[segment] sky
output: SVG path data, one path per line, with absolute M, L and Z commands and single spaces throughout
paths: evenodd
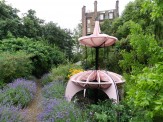
M 73 29 L 77 27 L 78 23 L 81 23 L 81 10 L 83 6 L 86 6 L 86 11 L 93 11 L 94 9 L 94 1 L 96 0 L 5 0 L 7 4 L 11 5 L 14 8 L 18 8 L 16 9 L 20 10 L 19 15 L 22 16 L 22 13 L 28 13 L 26 12 L 30 9 L 32 9 L 36 11 L 36 16 L 41 19 L 45 20 L 45 22 L 48 22 L 53 21 L 53 22 L 58 24 L 61 28 L 65 28 L 73 30 Z M 97 0 L 98 11 L 113 9 L 115 8 L 115 6 L 116 0 Z M 121 14 L 128 2 L 133 0 L 119 0 L 119 9 L 120 14 Z

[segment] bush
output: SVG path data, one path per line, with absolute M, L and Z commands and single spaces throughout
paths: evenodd
M 42 86 L 46 85 L 51 82 L 52 82 L 51 73 L 46 73 L 48 74 L 45 74 L 41 77 L 40 82 L 40 83 Z
M 83 71 L 79 65 L 72 64 L 69 64 L 65 65 L 60 65 L 57 67 L 52 68 L 50 72 L 50 73 L 43 75 L 43 76 L 40 81 L 41 81 L 41 84 L 44 85 L 45 85 L 53 81 L 67 81 L 70 77 L 71 76 L 75 74 L 73 73 L 79 73 L 77 72 Z
M 45 73 L 48 72 L 52 65 L 56 66 L 60 64 L 65 62 L 65 58 L 64 55 L 57 47 L 53 46 L 53 47 L 46 44 L 40 41 L 36 41 L 26 38 L 20 38 L 14 39 L 16 38 L 12 38 L 10 39 L 6 39 L 1 41 L 0 44 L 0 51 L 7 51 L 11 52 L 24 51 L 28 54 L 30 54 L 32 55 L 31 59 L 33 63 L 34 67 L 33 74 L 38 77 L 39 77 Z
M 155 118 L 163 117 L 163 93 L 163 78 L 162 80 L 163 72 L 163 64 L 162 62 L 157 64 L 154 67 L 150 68 L 147 67 L 143 69 L 141 73 L 136 75 L 132 75 L 130 78 L 131 82 L 135 83 L 134 84 L 134 85 L 130 87 L 129 91 L 127 93 L 127 101 L 130 106 L 134 108 L 133 109 L 138 116 L 134 116 L 136 117 L 132 118 L 138 121 L 146 120 L 147 121 L 151 121 Z
M 29 58 L 30 58 L 30 55 L 28 55 L 24 52 L 18 52 L 14 53 L 4 52 L 5 53 L 0 53 L 0 81 L 6 83 L 10 82 L 14 79 L 21 77 L 25 77 L 29 76 L 32 72 L 32 66 L 31 62 Z
M 70 68 L 70 65 L 60 65 L 56 68 L 57 67 L 52 68 L 51 73 L 51 79 L 56 80 L 65 80 L 63 81 L 67 80 L 68 73 Z
M 8 106 L 0 105 L 0 122 L 23 122 L 23 119 L 20 114 L 19 109 L 19 108 L 11 106 Z
M 43 109 L 42 114 L 41 112 L 38 116 L 38 120 L 40 121 L 44 121 L 48 122 L 52 121 L 61 122 L 84 122 L 84 118 L 82 116 L 81 111 L 77 108 L 71 103 L 69 103 L 65 100 L 57 99 L 51 99 L 47 100 L 44 100 L 43 105 Z
M 63 98 L 64 97 L 65 89 L 65 84 L 62 82 L 56 81 L 54 81 L 45 86 L 44 87 L 42 90 L 42 93 L 44 97 L 49 99 L 50 98 L 54 99 L 55 98 Z
M 26 79 L 19 79 L 15 80 L 13 83 L 7 84 L 7 85 L 4 89 L 0 91 L 0 103 L 3 105 L 13 105 L 18 106 L 22 108 L 26 107 L 32 99 L 33 99 L 36 92 L 36 84 L 34 82 L 25 80 Z
M 43 109 L 42 107 L 43 111 L 38 115 L 38 121 L 43 121 L 48 122 L 48 121 L 67 122 L 84 122 L 82 121 L 87 120 L 81 110 L 78 108 L 72 103 L 68 102 L 64 99 L 65 88 L 65 84 L 62 80 L 62 82 L 56 81 L 54 81 L 44 86 L 44 88 L 42 90 L 43 99 L 42 103 Z
M 80 68 L 76 69 L 72 68 L 73 69 L 69 69 L 69 73 L 67 77 L 69 78 L 74 75 L 80 72 L 81 72 L 85 71 L 82 69 L 78 69 Z
M 65 65 L 60 65 L 56 68 L 52 68 L 51 73 L 51 79 L 53 80 L 57 80 L 55 81 L 60 80 L 61 80 L 65 81 L 69 79 L 70 75 L 74 72 L 70 72 L 74 69 L 78 69 L 81 70 L 81 67 L 77 65 L 73 64 L 69 64 Z
M 99 101 L 98 104 L 92 104 L 90 107 L 88 115 L 89 117 L 92 121 L 103 122 L 114 122 L 118 121 L 121 122 L 125 122 L 130 120 L 132 116 L 131 110 L 127 105 L 123 103 L 121 103 L 117 104 L 112 102 L 114 101 L 110 100 L 106 100 L 104 101 Z
M 118 104 L 115 103 L 114 104 L 112 100 L 106 100 L 104 101 L 99 101 L 98 104 L 94 104 L 90 105 L 86 111 L 87 111 L 87 116 L 91 121 L 96 122 L 128 122 L 132 117 L 132 112 L 128 105 L 122 102 Z

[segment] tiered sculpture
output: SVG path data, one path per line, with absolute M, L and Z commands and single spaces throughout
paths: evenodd
M 114 102 L 119 102 L 119 97 L 118 92 L 117 85 L 120 84 L 124 83 L 124 80 L 123 80 L 121 75 L 108 71 L 98 69 L 99 65 L 98 59 L 99 53 L 99 48 L 103 48 L 109 46 L 110 46 L 116 42 L 118 38 L 104 34 L 99 34 L 101 33 L 100 30 L 99 21 L 96 21 L 95 24 L 94 31 L 92 35 L 86 36 L 79 38 L 79 42 L 83 45 L 87 46 L 88 47 L 95 48 L 96 50 L 96 63 L 95 70 L 89 70 L 82 72 L 76 74 L 72 76 L 68 82 L 66 89 L 65 96 L 68 101 L 72 101 L 71 100 L 76 93 L 87 88 L 98 89 L 100 89 L 105 92 L 110 99 L 114 99 L 116 101 Z

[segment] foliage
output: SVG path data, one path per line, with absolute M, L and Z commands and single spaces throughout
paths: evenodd
M 163 13 L 162 15 L 163 11 L 163 2 L 159 0 L 144 0 L 141 5 L 142 9 L 141 7 L 141 13 L 143 13 L 143 14 L 148 12 L 150 9 L 149 16 L 151 20 L 152 23 L 153 21 L 154 26 L 153 30 L 154 30 L 155 37 L 159 42 L 160 45 L 163 46 L 162 39 L 163 41 L 163 34 L 162 36 L 163 30 L 162 32 L 163 28 L 162 30 L 163 26 L 163 21 L 162 23 L 163 17 Z
M 43 86 L 53 81 L 51 77 L 51 73 L 47 73 L 43 75 L 40 80 L 40 84 Z
M 119 48 L 117 42 L 115 46 L 114 44 L 113 47 L 111 47 L 99 48 L 99 56 L 98 60 L 99 64 L 99 69 L 109 70 L 114 72 L 121 73 L 121 68 L 120 68 L 118 63 L 121 58 L 122 60 L 122 57 L 120 53 L 119 54 L 120 50 L 121 49 L 117 49 Z M 91 48 L 86 48 L 82 50 L 85 50 L 83 57 L 82 58 L 81 56 L 82 60 L 83 69 L 88 70 L 86 69 L 90 69 L 94 70 L 95 68 L 95 49 L 93 48 L 89 49 Z
M 84 71 L 83 69 L 69 69 L 69 71 L 68 78 L 69 78 L 74 75 L 76 74 Z
M 20 35 L 19 29 L 21 22 L 19 16 L 17 14 L 19 11 L 15 8 L 11 7 L 10 5 L 6 5 L 5 2 L 6 1 L 0 1 L 0 40 L 5 38 L 9 35 L 7 34 L 10 33 L 14 36 L 16 37 Z
M 54 45 L 59 48 L 59 50 L 66 54 L 65 55 L 70 61 L 73 57 L 73 52 L 72 52 L 74 44 L 74 40 L 72 38 L 72 32 L 68 29 L 64 29 L 60 28 L 57 24 L 52 22 L 44 23 L 44 20 L 41 19 L 36 16 L 36 11 L 31 9 L 26 12 L 28 13 L 24 13 L 22 18 L 19 18 L 18 13 L 19 11 L 11 6 L 6 4 L 5 1 L 0 1 L 0 40 L 10 38 L 10 37 L 21 38 L 27 37 L 28 38 L 35 39 L 32 41 L 42 41 L 47 42 L 48 45 Z
M 28 11 L 28 12 L 24 14 L 24 17 L 22 19 L 23 25 L 22 23 L 21 32 L 22 30 L 21 35 L 21 37 L 24 37 L 25 36 L 29 38 L 33 38 L 37 40 L 39 40 L 39 38 L 41 38 L 43 34 L 43 29 L 42 25 L 44 22 L 44 20 L 39 19 L 36 15 L 36 11 L 35 11 L 31 9 L 29 10 Z
M 0 121 L 3 122 L 23 122 L 23 119 L 20 114 L 19 109 L 20 108 L 12 106 L 8 106 L 2 105 L 0 103 Z
M 55 81 L 59 80 L 60 82 L 60 80 L 64 81 L 68 80 L 69 70 L 73 68 L 76 69 L 81 69 L 81 67 L 79 65 L 71 64 L 70 63 L 66 65 L 60 65 L 57 67 L 52 68 L 51 73 L 51 77 L 52 81 L 56 80 Z
M 142 4 L 143 8 L 142 11 L 145 12 L 150 9 L 153 11 L 150 13 L 151 18 L 153 19 L 157 19 L 161 16 L 163 15 L 162 12 L 163 14 L 163 2 L 160 0 L 144 0 L 144 3 Z
M 127 92 L 128 96 L 127 95 L 128 102 L 131 106 L 132 104 L 135 109 L 135 111 L 142 112 L 140 113 L 144 116 L 139 117 L 140 120 L 144 120 L 144 119 L 148 120 L 152 120 L 154 116 L 155 117 L 159 116 L 163 117 L 162 112 L 163 114 L 163 89 L 162 91 L 163 83 L 162 77 L 163 75 L 163 63 L 159 63 L 154 66 L 154 67 L 151 68 L 145 67 L 142 72 L 136 75 L 131 76 L 131 83 L 132 81 L 135 85 Z M 138 119 L 137 117 L 136 119 Z
M 80 22 L 75 29 L 73 31 L 73 39 L 75 42 L 75 44 L 77 48 L 77 52 L 79 52 L 79 48 L 80 46 L 78 42 L 78 37 L 79 39 L 82 35 L 82 24 Z
M 87 119 L 82 115 L 82 111 L 78 108 L 72 103 L 67 101 L 64 99 L 65 85 L 63 82 L 58 81 L 54 81 L 44 86 L 44 88 L 42 90 L 43 98 L 41 103 L 43 108 L 42 107 L 43 111 L 37 116 L 39 121 L 54 121 L 61 122 L 65 121 L 72 122 L 82 122 Z
M 6 39 L 0 42 L 0 51 L 7 51 L 11 52 L 22 51 L 27 52 L 25 53 L 30 54 L 32 55 L 31 59 L 33 63 L 34 68 L 33 73 L 35 76 L 39 77 L 43 74 L 47 72 L 52 66 L 53 65 L 57 66 L 59 64 L 63 63 L 65 61 L 64 58 L 64 54 L 58 50 L 58 48 L 54 46 L 54 47 L 48 45 L 42 42 L 38 41 L 33 41 L 32 39 L 24 38 L 20 38 L 14 39 L 16 38 L 9 38 L 11 39 Z
M 162 43 L 163 35 L 162 37 L 163 23 L 162 24 L 163 17 L 161 13 L 160 16 L 157 17 L 157 19 L 152 19 L 150 15 L 154 12 L 151 8 L 155 7 L 160 9 L 162 5 L 156 4 L 156 2 L 148 2 L 151 0 L 144 0 L 146 1 L 139 0 L 135 0 L 130 2 L 126 5 L 126 6 L 121 16 L 113 21 L 109 20 L 104 21 L 104 22 L 101 27 L 102 32 L 106 33 L 107 34 L 115 36 L 120 40 L 123 38 L 127 38 L 127 37 L 130 33 L 130 26 L 131 28 L 130 20 L 141 25 L 141 26 L 144 31 L 145 32 L 150 33 L 155 35 L 155 39 L 162 45 Z M 155 11 L 156 14 L 160 13 L 160 11 L 158 12 Z M 152 1 L 156 1 L 158 0 L 154 0 Z
M 47 44 L 54 45 L 55 43 L 55 46 L 59 47 L 60 50 L 65 53 L 65 54 L 69 60 L 71 59 L 73 54 L 72 53 L 73 48 L 74 44 L 74 41 L 71 36 L 71 31 L 67 29 L 61 29 L 56 23 L 50 22 L 48 23 L 46 23 L 43 27 L 43 39 L 44 39 L 49 43 Z
M 53 81 L 67 81 L 70 77 L 70 75 L 72 75 L 70 71 L 71 68 L 73 72 L 73 68 L 75 72 L 72 73 L 79 73 L 77 72 L 82 70 L 80 66 L 78 65 L 72 64 L 70 63 L 65 65 L 60 65 L 57 67 L 53 67 L 49 73 L 42 76 L 41 80 L 40 80 L 42 85 L 44 86 L 45 85 Z
M 76 108 L 72 103 L 68 103 L 66 100 L 60 99 L 51 99 L 49 100 L 45 100 L 43 103 L 43 109 L 42 114 L 41 112 L 38 116 L 38 120 L 41 121 L 51 121 L 64 122 L 62 121 L 71 122 L 82 122 L 85 120 L 82 117 L 82 116 L 79 109 Z
M 43 97 L 48 98 L 46 99 L 51 99 L 58 98 L 56 99 L 60 98 L 63 98 L 64 97 L 65 89 L 65 83 L 64 85 L 63 81 L 54 81 L 48 84 L 43 87 L 42 92 Z
M 60 65 L 57 67 L 55 67 L 51 69 L 51 79 L 53 80 L 57 80 L 55 81 L 60 80 L 64 80 L 62 81 L 66 80 L 66 76 L 67 77 L 70 66 L 68 65 Z
M 132 23 L 132 28 L 130 29 L 131 33 L 131 35 L 129 35 L 130 43 L 129 41 L 131 49 L 128 51 L 123 50 L 122 52 L 123 60 L 120 61 L 120 64 L 123 70 L 124 71 L 128 73 L 133 71 L 133 68 L 135 73 L 135 71 L 139 71 L 139 72 L 146 66 L 151 66 L 160 61 L 163 57 L 161 55 L 161 48 L 157 45 L 157 41 L 154 38 L 154 36 L 147 33 L 144 33 L 140 25 L 133 22 Z
M 151 33 L 143 29 L 140 24 L 137 24 L 131 21 L 130 22 L 131 26 L 130 27 L 130 32 L 131 34 L 127 37 L 129 40 L 129 50 L 124 50 L 120 53 L 122 53 L 123 60 L 120 61 L 120 65 L 121 65 L 124 72 L 125 73 L 127 73 L 126 78 L 126 87 L 128 91 L 126 96 L 127 98 L 128 104 L 132 110 L 133 112 L 132 117 L 132 121 L 152 121 L 159 116 L 163 117 L 159 113 L 163 112 L 162 111 L 162 104 L 159 103 L 162 102 L 162 96 L 157 97 L 157 92 L 159 96 L 162 92 L 160 89 L 162 86 L 161 76 L 162 68 L 162 64 L 158 64 L 158 62 L 161 62 L 163 58 L 162 55 L 162 48 L 160 47 L 155 39 L 154 35 L 151 35 Z M 156 103 L 158 102 L 159 104 Z
M 5 53 L 0 53 L 0 80 L 2 83 L 6 83 L 10 82 L 14 79 L 22 77 L 26 77 L 30 75 L 32 72 L 32 61 L 31 63 L 30 58 L 31 56 L 24 52 L 18 52 L 14 53 L 4 52 Z
M 103 101 L 99 101 L 98 104 L 92 104 L 90 107 L 89 112 L 90 116 L 88 117 L 90 117 L 92 121 L 103 122 L 118 122 L 116 121 L 124 122 L 129 121 L 131 118 L 132 117 L 131 110 L 127 105 L 123 103 L 118 103 L 120 104 L 115 103 L 111 100 L 107 100 Z
M 82 49 L 79 43 L 78 38 L 80 38 L 82 35 L 82 26 L 80 22 L 75 29 L 74 29 L 72 34 L 72 38 L 74 42 L 73 51 L 73 61 L 74 63 L 80 61 L 81 61 L 82 53 Z
M 4 89 L 0 91 L 0 101 L 1 105 L 13 105 L 18 106 L 22 108 L 26 107 L 32 99 L 33 99 L 36 92 L 36 84 L 32 81 L 30 81 L 22 79 L 18 79 L 16 80 L 12 83 L 8 84 Z

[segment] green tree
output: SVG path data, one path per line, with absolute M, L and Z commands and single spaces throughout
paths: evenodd
M 162 75 L 162 70 L 163 66 L 162 63 L 160 63 L 163 59 L 162 49 L 158 44 L 154 37 L 154 36 L 142 29 L 141 25 L 138 24 L 132 21 L 131 22 L 130 35 L 127 37 L 129 38 L 130 50 L 128 51 L 123 50 L 121 53 L 122 53 L 123 60 L 120 61 L 120 64 L 126 77 L 126 86 L 127 96 L 126 96 L 128 104 L 132 109 L 133 113 L 133 117 L 132 121 L 151 121 L 159 117 L 163 117 L 161 113 L 162 113 L 163 108 L 162 110 L 163 105 L 159 103 L 162 103 L 162 90 L 161 90 L 163 83 L 161 79 Z
M 163 16 L 163 1 L 159 0 L 144 0 L 142 5 L 143 7 L 142 11 L 145 12 L 149 10 L 150 8 L 151 10 L 150 17 L 154 20 L 162 16 Z
M 48 23 L 46 23 L 43 27 L 44 31 L 43 29 L 43 37 L 47 42 L 48 44 L 57 46 L 63 53 L 66 53 L 64 54 L 68 57 L 67 58 L 71 59 L 73 54 L 72 53 L 73 48 L 74 44 L 74 42 L 71 35 L 72 35 L 70 30 L 66 29 L 61 29 L 56 23 L 50 22 Z
M 74 57 L 73 55 L 73 61 L 76 62 L 81 60 L 82 54 L 83 53 L 82 48 L 79 43 L 78 39 L 82 36 L 82 26 L 80 22 L 75 29 L 73 31 L 72 38 L 74 42 L 73 53 Z
M 28 9 L 28 12 L 24 14 L 24 17 L 22 19 L 23 24 L 22 29 L 22 35 L 27 37 L 29 38 L 33 38 L 38 40 L 38 39 L 42 37 L 43 33 L 43 27 L 42 27 L 44 23 L 44 20 L 40 19 L 36 16 L 36 12 L 34 10 L 30 9 L 29 11 Z
M 162 117 L 163 119 L 163 93 L 163 88 L 162 90 L 163 84 L 163 78 L 162 80 L 163 72 L 163 64 L 161 63 L 155 64 L 152 68 L 146 67 L 142 70 L 142 72 L 136 75 L 132 75 L 130 79 L 130 80 L 133 84 L 127 93 L 127 101 L 130 106 L 132 106 L 133 110 L 133 114 L 135 111 L 135 116 L 133 117 L 133 121 L 146 121 L 150 122 L 159 117 Z
M 16 37 L 20 36 L 20 34 L 19 30 L 21 26 L 21 24 L 19 16 L 16 14 L 19 12 L 16 8 L 12 8 L 11 6 L 6 4 L 5 1 L 0 1 L 0 40 L 6 38 L 7 38 L 8 33 L 10 33 L 14 36 Z
M 13 38 L 9 39 L 5 39 L 0 42 L 0 52 L 12 52 L 23 51 L 27 53 L 28 54 L 32 55 L 31 58 L 32 63 L 34 67 L 33 74 L 34 75 L 38 77 L 42 76 L 43 74 L 48 72 L 53 65 L 56 66 L 65 62 L 65 56 L 57 47 L 48 45 L 46 43 L 39 41 L 34 40 L 27 38 Z

